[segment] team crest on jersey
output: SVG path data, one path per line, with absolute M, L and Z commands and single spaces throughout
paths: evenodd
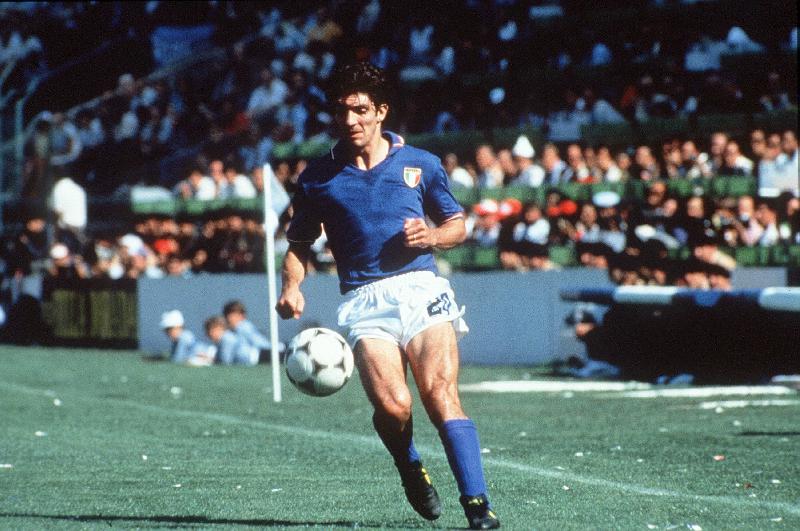
M 420 183 L 422 171 L 421 168 L 404 167 L 403 172 L 403 179 L 406 185 L 412 188 L 416 187 Z

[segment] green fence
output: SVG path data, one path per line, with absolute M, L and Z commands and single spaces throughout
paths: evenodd
M 476 204 L 483 199 L 493 199 L 516 198 L 523 202 L 534 201 L 542 204 L 547 193 L 552 190 L 556 190 L 564 196 L 577 201 L 589 201 L 594 194 L 603 191 L 613 191 L 619 194 L 621 198 L 636 201 L 643 200 L 648 184 L 640 181 L 627 181 L 629 182 L 588 184 L 574 183 L 564 183 L 557 186 L 526 187 L 514 186 L 486 189 L 457 187 L 452 190 L 454 195 L 461 205 L 468 206 Z M 709 179 L 675 179 L 665 181 L 669 192 L 679 197 L 699 195 L 718 199 L 724 197 L 739 197 L 743 195 L 755 195 L 757 191 L 757 181 L 754 177 L 731 176 L 721 176 Z
M 723 248 L 720 250 L 732 256 L 737 260 L 737 267 L 800 267 L 800 245 L 776 245 L 768 247 L 753 247 Z M 500 267 L 497 247 L 479 247 L 466 245 L 437 253 L 438 258 L 448 263 L 453 269 L 463 271 L 480 271 L 496 269 Z M 548 250 L 550 260 L 556 265 L 563 267 L 572 267 L 579 266 L 578 256 L 574 247 L 570 245 L 550 246 Z M 687 246 L 670 250 L 670 257 L 676 259 L 688 259 L 691 255 L 691 251 Z

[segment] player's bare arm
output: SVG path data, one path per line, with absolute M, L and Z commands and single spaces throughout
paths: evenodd
M 311 244 L 303 242 L 291 243 L 285 257 L 282 268 L 282 287 L 281 294 L 276 306 L 276 310 L 282 319 L 299 319 L 303 312 L 305 303 L 303 294 L 300 289 L 300 285 L 306 276 L 308 260 Z
M 413 218 L 405 220 L 403 229 L 404 235 L 404 244 L 408 247 L 425 248 L 448 249 L 452 248 L 463 242 L 466 237 L 466 231 L 465 222 L 463 216 L 460 216 L 449 219 L 437 227 L 429 227 L 423 218 Z

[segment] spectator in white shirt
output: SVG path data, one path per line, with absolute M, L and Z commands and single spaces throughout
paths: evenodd
M 519 136 L 512 149 L 512 153 L 519 172 L 513 184 L 536 187 L 540 186 L 545 180 L 545 173 L 543 168 L 534 162 L 535 150 L 526 135 Z
M 253 198 L 257 195 L 255 187 L 251 179 L 245 175 L 241 174 L 235 164 L 227 163 L 224 169 L 224 173 L 230 192 L 230 196 L 233 198 Z
M 247 112 L 250 117 L 257 117 L 269 113 L 284 102 L 289 92 L 287 84 L 282 80 L 274 75 L 270 69 L 266 68 L 261 70 L 260 75 L 260 84 L 252 91 L 247 104 Z
M 464 168 L 459 163 L 458 156 L 454 153 L 447 153 L 443 160 L 443 166 L 448 176 L 448 179 L 451 187 L 456 187 L 473 188 L 475 185 L 474 177 Z
M 596 167 L 594 172 L 600 181 L 604 182 L 620 182 L 623 178 L 622 170 L 618 167 L 608 147 L 606 146 L 600 146 L 597 150 L 595 163 Z
M 81 239 L 87 224 L 87 195 L 84 189 L 79 185 L 69 176 L 65 176 L 58 180 L 53 189 L 52 194 L 52 208 L 57 220 L 57 225 L 62 229 L 68 230 Z
M 209 177 L 204 175 L 203 170 L 198 166 L 192 166 L 185 179 L 177 183 L 173 190 L 174 195 L 183 199 L 189 199 L 210 200 L 216 198 L 216 186 L 213 180 Z

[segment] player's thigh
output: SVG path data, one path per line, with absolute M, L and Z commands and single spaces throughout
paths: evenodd
M 369 338 L 361 338 L 355 346 L 355 360 L 361 382 L 370 401 L 377 409 L 385 410 L 390 413 L 400 412 L 411 407 L 411 396 L 406 381 L 406 358 L 399 346 L 386 340 Z
M 430 399 L 449 402 L 453 409 L 452 414 L 458 414 L 460 410 L 457 385 L 459 368 L 459 357 L 456 336 L 451 322 L 442 322 L 427 328 L 418 334 L 407 344 L 406 348 L 409 364 L 423 400 Z

